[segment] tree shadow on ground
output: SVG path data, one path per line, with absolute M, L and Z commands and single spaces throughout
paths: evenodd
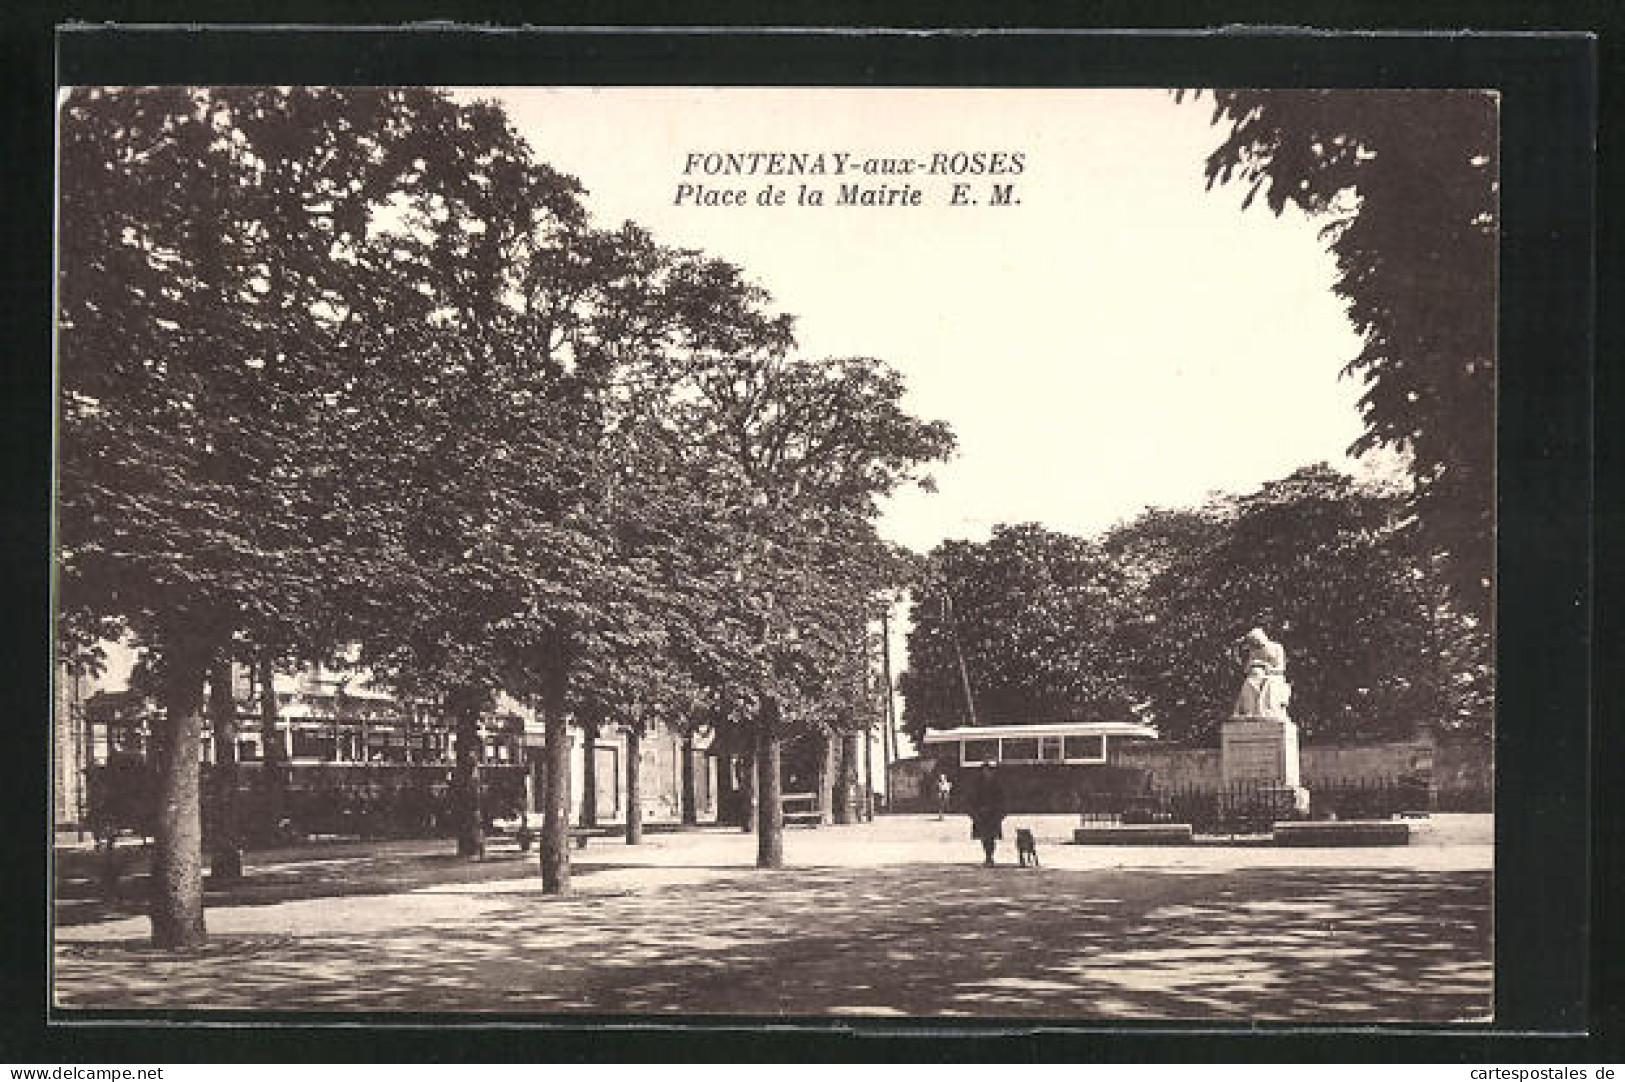
M 745 873 L 626 894 L 551 898 L 529 891 L 473 894 L 463 917 L 346 936 L 299 936 L 263 949 L 159 960 L 129 944 L 81 945 L 58 952 L 58 995 L 63 1006 L 504 1012 L 763 1015 L 889 1015 L 1104 1019 L 1129 1018 L 1349 1022 L 1483 1020 L 1492 1010 L 1489 873 L 1394 870 L 1276 869 L 1197 874 L 908 865 Z
M 233 905 L 267 905 L 298 900 L 394 893 L 436 885 L 488 882 L 540 874 L 537 852 L 522 853 L 510 843 L 490 842 L 485 857 L 477 860 L 455 855 L 455 840 L 434 840 L 429 842 L 397 843 L 358 843 L 325 849 L 314 847 L 248 854 L 244 877 L 226 884 L 207 877 L 205 900 L 209 908 Z M 116 894 L 110 896 L 97 863 L 102 854 L 75 854 L 69 860 L 58 854 L 54 917 L 59 927 L 81 926 L 146 913 L 150 884 L 150 849 L 132 848 L 118 853 L 120 871 Z

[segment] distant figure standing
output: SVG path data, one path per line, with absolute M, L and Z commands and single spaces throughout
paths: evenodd
M 972 821 L 972 837 L 980 841 L 984 850 L 986 867 L 995 865 L 994 856 L 998 840 L 1002 837 L 1002 822 L 1005 816 L 1005 803 L 1003 790 L 992 763 L 985 763 L 975 777 L 969 803 L 969 808 Z
M 951 794 L 953 785 L 946 773 L 939 772 L 937 779 L 938 821 L 942 821 L 949 808 Z

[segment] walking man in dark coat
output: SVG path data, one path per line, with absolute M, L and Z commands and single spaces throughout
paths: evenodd
M 1002 836 L 1002 822 L 1005 816 L 1005 803 L 1003 790 L 993 764 L 985 763 L 977 774 L 970 794 L 969 809 L 972 821 L 972 837 L 981 841 L 985 856 L 985 866 L 993 866 L 997 842 Z

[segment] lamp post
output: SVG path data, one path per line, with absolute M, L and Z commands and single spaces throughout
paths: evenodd
M 889 809 L 890 795 L 890 771 L 892 763 L 900 756 L 896 732 L 890 645 L 890 622 L 891 598 L 888 597 L 882 613 L 882 676 L 884 692 L 883 708 L 883 781 L 887 788 L 887 804 Z

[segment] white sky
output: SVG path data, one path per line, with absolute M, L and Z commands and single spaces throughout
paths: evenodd
M 882 532 L 922 552 L 944 538 L 984 539 L 995 523 L 1035 521 L 1060 530 L 1091 535 L 1152 505 L 1191 505 L 1215 489 L 1246 491 L 1312 461 L 1339 461 L 1360 430 L 1356 385 L 1337 375 L 1359 344 L 1330 288 L 1334 269 L 1313 224 L 1292 212 L 1279 220 L 1260 206 L 1242 213 L 1240 188 L 1203 189 L 1202 160 L 1221 139 L 1206 102 L 1178 104 L 1163 90 L 525 88 L 468 92 L 501 100 L 542 159 L 580 179 L 599 226 L 635 219 L 666 243 L 697 247 L 740 264 L 798 319 L 798 341 L 807 356 L 868 355 L 886 360 L 906 374 L 914 412 L 950 422 L 961 442 L 957 458 L 936 470 L 940 492 L 899 494 L 888 508 Z M 919 159 L 958 150 L 1024 152 L 1026 168 L 1014 181 L 1019 206 L 948 207 L 946 178 L 876 178 L 922 188 L 926 206 L 880 208 L 794 205 L 795 177 L 775 178 L 792 192 L 784 207 L 673 206 L 676 187 L 685 179 L 754 192 L 770 178 L 699 178 L 680 175 L 689 151 L 832 151 Z M 987 178 L 971 178 L 973 194 L 982 198 Z

